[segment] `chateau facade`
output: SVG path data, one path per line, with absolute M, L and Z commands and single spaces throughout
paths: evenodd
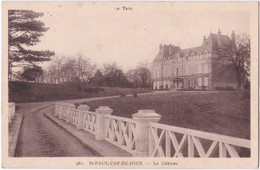
M 228 70 L 224 67 L 218 67 L 219 70 L 214 69 L 214 63 L 212 59 L 217 53 L 219 45 L 224 44 L 231 43 L 235 43 L 235 34 L 233 30 L 231 37 L 221 34 L 220 29 L 217 34 L 210 34 L 207 39 L 204 35 L 203 41 L 201 46 L 185 49 L 181 49 L 180 47 L 172 45 L 159 45 L 159 52 L 153 61 L 151 65 L 152 80 L 153 84 L 153 89 L 173 89 L 177 90 L 182 89 L 197 89 L 212 90 L 218 87 L 235 87 L 235 77 L 234 72 Z

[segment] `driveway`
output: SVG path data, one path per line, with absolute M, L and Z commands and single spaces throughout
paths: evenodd
M 45 117 L 44 112 L 54 112 L 54 107 L 55 101 L 50 102 L 30 103 L 21 103 L 17 104 L 18 110 L 16 113 L 23 113 L 24 116 L 22 125 L 18 139 L 16 152 L 15 156 L 18 157 L 84 157 L 91 157 L 96 155 L 87 149 L 76 139 L 64 130 Z M 83 99 L 67 100 L 65 102 L 85 102 L 110 98 L 119 97 L 117 96 L 113 96 L 111 97 L 103 97 Z
M 18 157 L 80 157 L 82 156 L 87 157 L 96 156 L 92 152 L 83 146 L 78 140 L 74 138 L 68 133 L 64 130 L 45 117 L 44 112 L 54 112 L 54 104 L 58 101 L 51 101 L 49 102 L 25 103 L 20 103 L 16 105 L 20 109 L 15 113 L 23 113 L 23 121 L 22 125 L 18 139 L 16 152 L 15 156 Z M 80 99 L 67 100 L 63 102 L 69 102 L 78 103 L 115 98 L 120 96 L 109 96 L 107 97 L 99 97 Z M 155 94 L 157 93 L 148 93 L 140 95 L 146 95 Z

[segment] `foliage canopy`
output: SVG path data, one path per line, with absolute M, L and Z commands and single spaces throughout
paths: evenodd
M 9 59 L 8 61 L 9 75 L 9 79 L 12 79 L 12 75 L 18 76 L 13 69 L 15 67 L 19 67 L 29 71 L 26 69 L 31 68 L 38 69 L 37 63 L 51 60 L 49 58 L 55 54 L 51 50 L 42 51 L 34 51 L 27 48 L 35 45 L 40 42 L 40 37 L 44 35 L 43 33 L 47 31 L 48 29 L 43 22 L 36 19 L 42 17 L 44 13 L 39 13 L 29 10 L 9 10 L 8 13 L 8 55 Z

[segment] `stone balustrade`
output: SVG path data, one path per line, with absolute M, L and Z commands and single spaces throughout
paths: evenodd
M 113 110 L 107 106 L 100 106 L 93 112 L 88 110 L 91 108 L 87 105 L 81 105 L 76 108 L 74 104 L 64 103 L 56 103 L 54 115 L 59 118 L 77 127 L 77 128 L 93 134 L 96 140 L 100 141 L 104 140 L 126 151 L 136 157 L 214 157 L 240 157 L 239 152 L 245 152 L 245 148 L 250 151 L 250 140 L 221 135 L 200 131 L 172 126 L 157 123 L 161 118 L 161 116 L 153 110 L 138 110 L 138 112 L 132 115 L 132 119 L 111 115 Z M 204 140 L 210 141 L 206 143 Z M 204 147 L 208 148 L 206 151 Z
M 8 118 L 8 122 L 11 123 L 14 118 L 15 114 L 15 103 L 11 102 L 9 102 Z

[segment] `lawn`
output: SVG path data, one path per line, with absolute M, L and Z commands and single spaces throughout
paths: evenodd
M 112 114 L 115 115 L 131 118 L 131 115 L 141 109 L 153 109 L 158 113 L 162 115 L 162 117 L 159 123 L 194 129 L 231 136 L 250 139 L 250 102 L 249 97 L 243 98 L 236 92 L 195 92 L 191 93 L 187 92 L 183 93 L 179 92 L 174 93 L 160 94 L 132 97 L 123 97 L 115 99 L 110 99 L 90 102 L 86 103 L 91 107 L 91 111 L 99 106 L 104 105 L 108 106 L 114 110 Z
M 117 87 L 101 87 L 87 86 L 83 86 L 79 89 L 77 85 L 69 84 L 42 84 L 38 83 L 18 82 L 9 82 L 9 102 L 21 103 L 28 102 L 34 102 L 51 101 L 60 100 L 75 99 L 95 97 L 106 96 L 111 96 L 125 94 L 142 93 L 149 92 L 152 90 L 144 89 L 123 88 Z

